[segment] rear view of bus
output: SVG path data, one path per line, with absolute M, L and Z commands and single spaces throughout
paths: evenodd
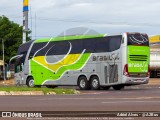
M 150 59 L 149 52 L 149 42 L 147 34 L 135 33 L 125 33 L 123 34 L 122 49 L 122 66 L 123 72 L 122 79 L 122 83 L 124 83 L 127 85 L 140 84 L 144 84 L 148 83 L 149 79 L 150 68 L 149 67 L 149 57 Z

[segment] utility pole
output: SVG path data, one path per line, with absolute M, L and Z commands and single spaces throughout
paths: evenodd
M 23 0 L 23 39 L 22 43 L 25 43 L 26 41 L 28 29 L 28 10 L 29 12 L 28 5 L 28 0 Z
M 4 40 L 2 38 L 2 46 L 3 58 L 3 79 L 6 80 L 5 71 L 5 67 L 4 54 Z

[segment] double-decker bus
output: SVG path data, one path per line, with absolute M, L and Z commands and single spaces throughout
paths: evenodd
M 105 89 L 109 89 L 111 87 L 116 90 L 120 90 L 126 86 L 144 84 L 148 83 L 149 79 L 149 42 L 147 34 L 137 33 L 122 33 L 124 34 L 108 35 L 103 35 L 99 34 L 95 35 L 81 35 L 67 36 L 63 36 L 52 38 L 40 39 L 28 42 L 21 45 L 18 50 L 17 56 L 13 57 L 16 61 L 15 70 L 15 84 L 22 85 L 26 85 L 30 87 L 39 86 L 45 86 L 53 88 L 59 86 L 74 86 L 78 85 L 80 89 L 84 90 L 89 89 L 97 90 L 101 88 Z

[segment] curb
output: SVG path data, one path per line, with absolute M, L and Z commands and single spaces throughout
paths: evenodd
M 42 92 L 44 91 L 12 91 L 8 92 L 4 91 L 0 91 L 0 96 L 10 95 L 55 95 L 58 93 L 54 92 L 49 92 L 45 94 Z M 76 90 L 75 89 L 73 94 L 80 94 L 80 91 Z M 65 94 L 65 92 L 62 93 Z
M 4 91 L 0 91 L 0 95 L 43 95 L 45 94 L 41 91 L 12 91 L 8 92 Z
M 5 91 L 0 91 L 0 95 L 10 95 L 10 93 Z

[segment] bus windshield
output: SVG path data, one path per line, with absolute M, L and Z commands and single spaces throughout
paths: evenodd
M 128 45 L 136 45 L 149 46 L 149 40 L 147 34 L 134 33 L 130 33 L 127 35 L 128 41 Z
M 16 60 L 15 67 L 15 71 L 16 73 L 22 71 L 23 71 L 23 67 L 27 53 L 30 46 L 33 41 L 29 41 L 31 42 L 28 42 L 24 44 L 21 45 L 18 50 L 17 55 L 20 55 L 22 57 L 18 57 Z

